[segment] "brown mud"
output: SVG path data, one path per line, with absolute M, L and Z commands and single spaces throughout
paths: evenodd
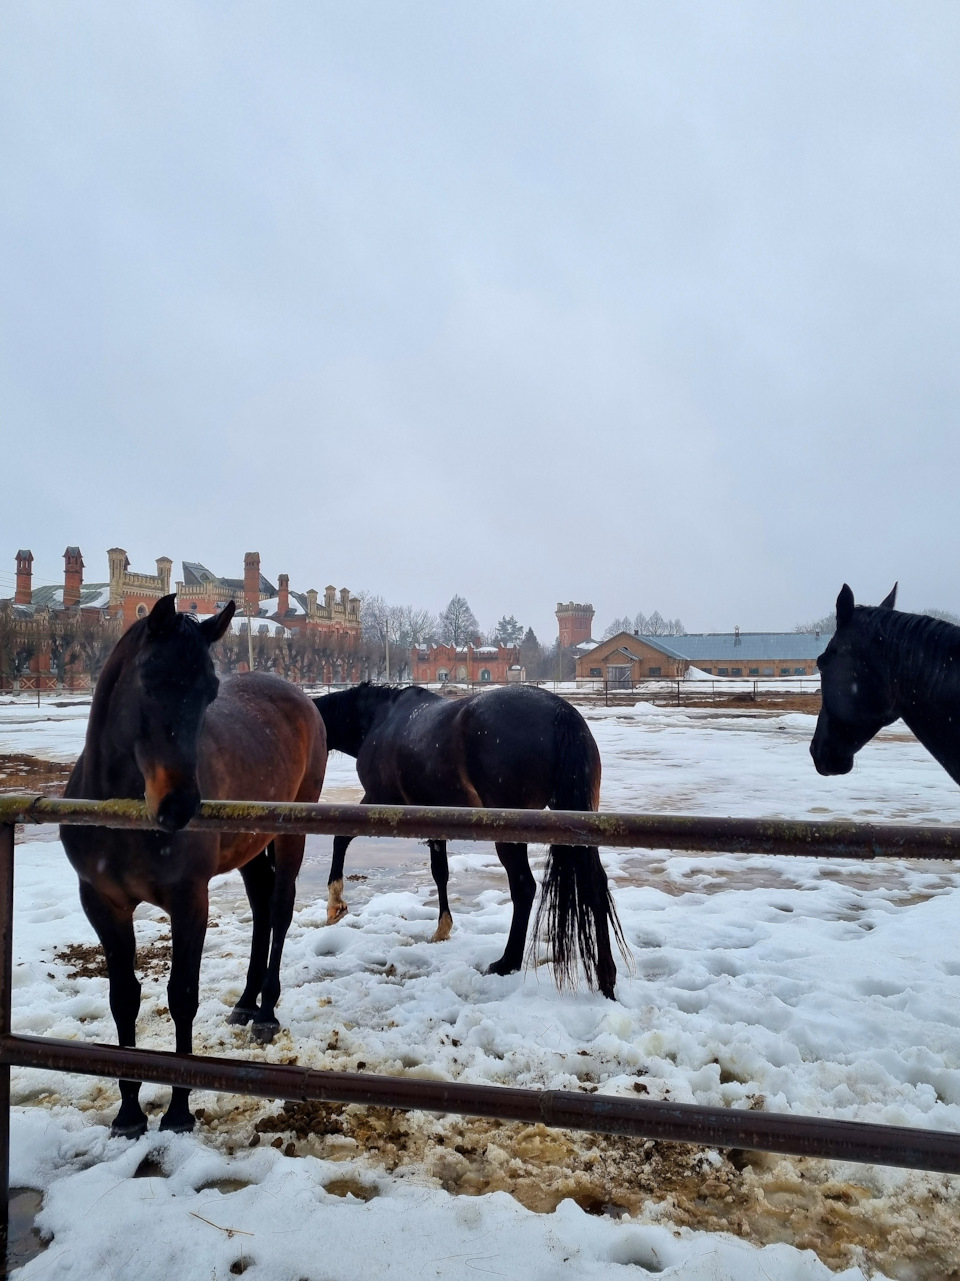
M 18 753 L 0 754 L 0 791 L 39 793 L 43 795 L 61 795 L 73 768 L 73 762 L 53 761 Z
M 896 1193 L 879 1191 L 863 1168 L 863 1180 L 837 1180 L 837 1166 L 824 1162 L 735 1151 L 716 1152 L 688 1146 L 610 1136 L 593 1136 L 488 1120 L 399 1112 L 383 1108 L 290 1102 L 255 1121 L 251 1144 L 269 1136 L 287 1154 L 358 1160 L 371 1175 L 416 1167 L 453 1195 L 477 1195 L 504 1190 L 533 1212 L 549 1213 L 569 1197 L 589 1213 L 617 1218 L 634 1215 L 696 1230 L 728 1232 L 760 1245 L 783 1243 L 814 1251 L 829 1267 L 838 1271 L 856 1264 L 870 1272 L 877 1269 L 899 1281 L 956 1281 L 960 1276 L 960 1242 L 957 1231 L 957 1180 L 929 1175 Z

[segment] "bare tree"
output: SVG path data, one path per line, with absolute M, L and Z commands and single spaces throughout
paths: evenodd
M 439 619 L 439 632 L 441 642 L 448 645 L 463 646 L 480 632 L 478 621 L 465 598 L 456 594 L 441 613 Z

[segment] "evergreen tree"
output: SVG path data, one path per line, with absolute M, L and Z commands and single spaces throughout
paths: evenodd
M 520 644 L 524 635 L 524 630 L 513 615 L 501 617 L 497 625 L 494 635 L 494 642 L 506 646 L 515 646 Z

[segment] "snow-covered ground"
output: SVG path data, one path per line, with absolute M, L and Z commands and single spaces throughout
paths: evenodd
M 239 877 L 224 878 L 214 889 L 196 1032 L 196 1050 L 346 1069 L 605 1092 L 960 1130 L 960 875 L 949 865 L 603 851 L 632 956 L 613 1004 L 583 991 L 559 996 L 544 966 L 502 979 L 481 972 L 502 950 L 511 913 L 506 883 L 491 846 L 451 845 L 452 938 L 430 945 L 437 910 L 424 849 L 411 842 L 357 840 L 347 858 L 349 915 L 332 928 L 324 926 L 328 838 L 310 838 L 297 911 L 284 956 L 280 1038 L 263 1050 L 224 1020 L 242 985 L 250 923 Z M 251 1278 L 452 1277 L 466 1272 L 518 1278 L 641 1276 L 780 1281 L 880 1275 L 909 1279 L 957 1276 L 957 1179 L 818 1162 L 730 1159 L 719 1155 L 417 1114 L 376 1116 L 359 1109 L 290 1112 L 229 1096 L 196 1095 L 205 1119 L 194 1135 L 111 1140 L 106 1127 L 118 1099 L 112 1083 L 24 1070 L 14 1072 L 13 1184 L 44 1192 L 38 1225 L 54 1239 L 22 1272 L 23 1278 L 224 1278 L 245 1269 Z M 808 756 L 813 717 L 655 708 L 586 709 L 604 761 L 603 809 L 960 823 L 960 792 L 900 725 L 864 749 L 847 778 L 820 779 Z M 90 974 L 93 939 L 54 828 L 26 832 L 17 865 L 15 1030 L 112 1042 L 105 978 Z M 0 705 L 0 750 L 66 760 L 82 746 L 87 707 L 30 708 Z M 138 928 L 146 966 L 140 1044 L 170 1049 L 162 913 L 143 908 Z M 360 796 L 351 760 L 334 756 L 324 793 L 329 799 Z M 141 1096 L 159 1113 L 168 1092 L 145 1086 Z

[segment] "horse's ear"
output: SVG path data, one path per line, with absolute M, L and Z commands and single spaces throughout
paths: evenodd
M 853 593 L 849 586 L 845 582 L 838 596 L 836 603 L 836 620 L 838 628 L 848 623 L 852 618 L 855 603 Z
M 200 625 L 200 630 L 207 644 L 211 645 L 219 641 L 226 632 L 234 615 L 236 608 L 236 602 L 231 600 L 220 612 L 206 619 Z
M 147 623 L 148 634 L 153 638 L 158 638 L 168 634 L 176 627 L 178 617 L 175 594 L 168 594 L 159 599 L 148 616 Z
M 880 604 L 880 608 L 894 609 L 895 605 L 898 583 L 895 583 L 891 591 Z

